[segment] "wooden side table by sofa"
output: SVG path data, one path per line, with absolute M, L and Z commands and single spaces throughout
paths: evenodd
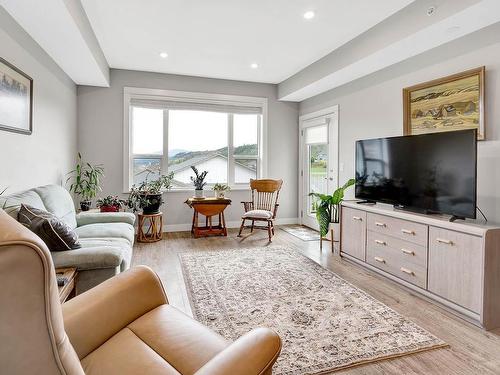
M 65 284 L 61 286 L 58 286 L 59 297 L 61 303 L 65 302 L 66 300 L 75 296 L 76 295 L 75 284 L 76 278 L 78 273 L 76 268 L 60 268 L 55 270 L 56 272 L 56 276 L 61 276 L 67 279 Z
M 191 232 L 196 238 L 202 236 L 218 235 L 227 236 L 227 231 L 224 214 L 224 209 L 232 203 L 230 199 L 211 197 L 213 198 L 205 198 L 201 199 L 193 198 L 189 198 L 185 203 L 193 209 L 192 227 Z M 205 216 L 205 225 L 201 226 L 199 223 L 199 214 Z M 213 226 L 212 217 L 214 216 L 218 216 L 218 224 Z
M 163 228 L 163 216 L 161 212 L 154 214 L 138 214 L 138 230 L 137 241 L 140 242 L 150 243 L 155 242 L 162 240 Z

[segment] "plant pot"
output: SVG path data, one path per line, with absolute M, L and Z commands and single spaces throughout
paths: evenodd
M 119 212 L 120 207 L 119 206 L 111 205 L 105 205 L 100 207 L 100 212 Z
M 225 193 L 227 192 L 223 191 L 217 191 L 219 190 L 215 191 L 215 197 L 219 199 L 224 199 L 225 197 Z
M 195 192 L 195 198 L 201 199 L 199 198 L 204 198 L 204 192 L 205 191 L 201 190 L 196 189 Z
M 334 242 L 339 242 L 340 240 L 340 223 L 330 223 L 329 225 L 328 232 L 326 236 L 327 240 L 331 240 L 331 235 L 333 229 L 334 238 Z
M 145 197 L 148 203 L 147 205 L 143 207 L 143 214 L 149 215 L 159 213 L 159 210 L 162 203 L 163 203 L 162 199 L 162 195 L 161 193 L 159 194 L 150 194 L 142 196 Z
M 80 201 L 80 205 L 81 211 L 89 211 L 92 205 L 92 201 L 88 200 L 82 200 L 84 201 Z

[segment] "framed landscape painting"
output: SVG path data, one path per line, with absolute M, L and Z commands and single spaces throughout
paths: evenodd
M 484 85 L 485 67 L 478 68 L 403 89 L 404 129 L 404 135 L 410 135 L 471 129 L 477 129 L 478 139 L 483 140 L 485 136 L 484 101 Z
M 5 130 L 25 134 L 32 134 L 32 127 L 33 79 L 0 57 L 0 130 Z

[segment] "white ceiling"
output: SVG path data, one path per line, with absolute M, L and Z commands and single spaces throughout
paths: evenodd
M 279 83 L 413 2 L 408 0 L 252 0 L 80 0 L 110 67 L 115 68 L 272 83 Z M 304 20 L 303 13 L 311 9 L 317 14 L 313 20 Z M 167 52 L 169 56 L 165 60 L 159 56 L 160 52 Z M 250 69 L 252 63 L 258 63 L 259 69 Z

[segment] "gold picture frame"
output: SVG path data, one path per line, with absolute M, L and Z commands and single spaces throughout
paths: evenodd
M 477 140 L 485 140 L 485 84 L 485 66 L 434 80 L 409 87 L 403 89 L 403 109 L 404 115 L 403 124 L 404 135 L 411 135 L 470 129 L 477 129 Z

